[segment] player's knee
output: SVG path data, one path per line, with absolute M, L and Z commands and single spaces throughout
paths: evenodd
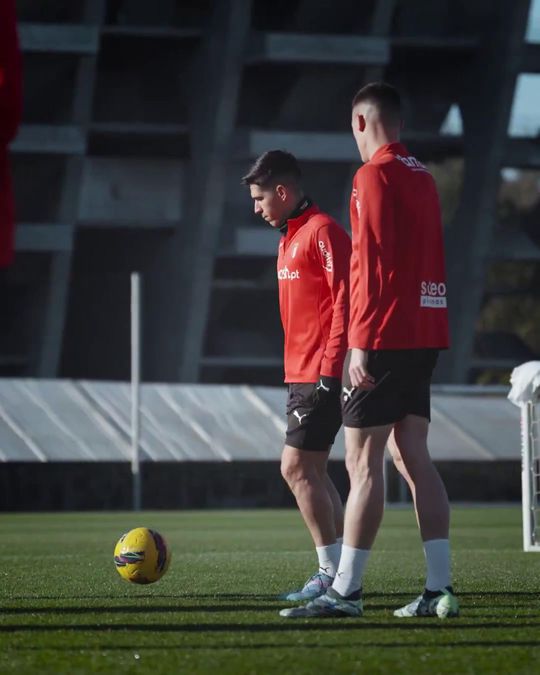
M 345 464 L 351 482 L 364 482 L 372 476 L 382 469 L 379 462 L 376 457 L 366 452 L 361 453 L 357 452 L 346 452 Z
M 308 470 L 304 462 L 295 457 L 283 457 L 281 463 L 281 474 L 284 479 L 291 488 L 301 482 L 309 479 L 310 472 Z

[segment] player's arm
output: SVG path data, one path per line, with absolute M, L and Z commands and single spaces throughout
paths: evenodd
M 367 369 L 367 350 L 371 345 L 384 316 L 389 282 L 394 266 L 394 200 L 385 175 L 375 166 L 366 166 L 354 181 L 358 201 L 350 206 L 357 211 L 351 220 L 353 224 L 354 254 L 355 258 L 351 274 L 351 324 L 349 334 L 349 346 L 351 350 L 349 373 L 352 385 L 365 389 L 373 388 L 374 381 Z
M 316 239 L 318 261 L 322 268 L 325 280 L 329 287 L 332 305 L 332 317 L 330 330 L 321 365 L 321 376 L 341 380 L 343 363 L 347 348 L 347 335 L 349 311 L 349 271 L 351 251 L 351 240 L 345 231 L 335 226 L 323 225 L 317 230 Z
M 0 4 L 0 144 L 7 145 L 15 135 L 21 118 L 22 100 L 22 91 L 21 58 L 18 43 L 14 0 L 3 0 Z

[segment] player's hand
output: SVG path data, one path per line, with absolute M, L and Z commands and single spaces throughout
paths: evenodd
M 375 379 L 368 373 L 367 368 L 368 352 L 361 349 L 353 348 L 351 351 L 351 356 L 348 370 L 352 386 L 364 390 L 370 390 L 374 388 L 375 384 Z

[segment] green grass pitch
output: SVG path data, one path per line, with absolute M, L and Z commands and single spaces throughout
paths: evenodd
M 288 604 L 275 600 L 275 594 L 296 585 L 316 569 L 316 560 L 297 511 L 233 511 L 2 515 L 0 558 L 0 673 L 149 673 L 153 675 L 183 673 L 361 673 L 500 674 L 540 672 L 540 554 L 521 552 L 520 508 L 456 508 L 453 513 L 453 552 L 456 588 L 461 599 L 462 617 L 443 621 L 431 619 L 394 619 L 392 609 L 414 598 L 422 587 L 425 566 L 411 509 L 388 509 L 365 579 L 365 614 L 362 619 L 289 620 L 278 617 L 278 610 Z M 151 586 L 134 586 L 122 580 L 114 569 L 112 555 L 115 542 L 124 531 L 140 525 L 156 528 L 168 538 L 173 554 L 171 569 L 161 581 Z

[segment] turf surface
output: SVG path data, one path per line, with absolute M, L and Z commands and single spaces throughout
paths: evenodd
M 296 586 L 315 570 L 316 561 L 298 514 L 293 511 L 146 512 L 142 514 L 22 514 L 1 516 L 0 581 L 0 673 L 236 673 L 452 673 L 540 673 L 540 554 L 521 552 L 520 508 L 455 508 L 453 519 L 453 551 L 456 587 L 462 604 L 462 617 L 444 621 L 429 619 L 394 619 L 392 609 L 414 599 L 423 585 L 423 559 L 411 510 L 388 510 L 365 578 L 365 615 L 362 619 L 290 620 L 279 618 L 278 609 L 289 604 L 274 600 L 277 593 Z M 111 560 L 115 540 L 125 531 L 139 525 L 154 527 L 167 536 L 174 555 L 168 575 L 152 586 L 134 586 L 120 579 Z

